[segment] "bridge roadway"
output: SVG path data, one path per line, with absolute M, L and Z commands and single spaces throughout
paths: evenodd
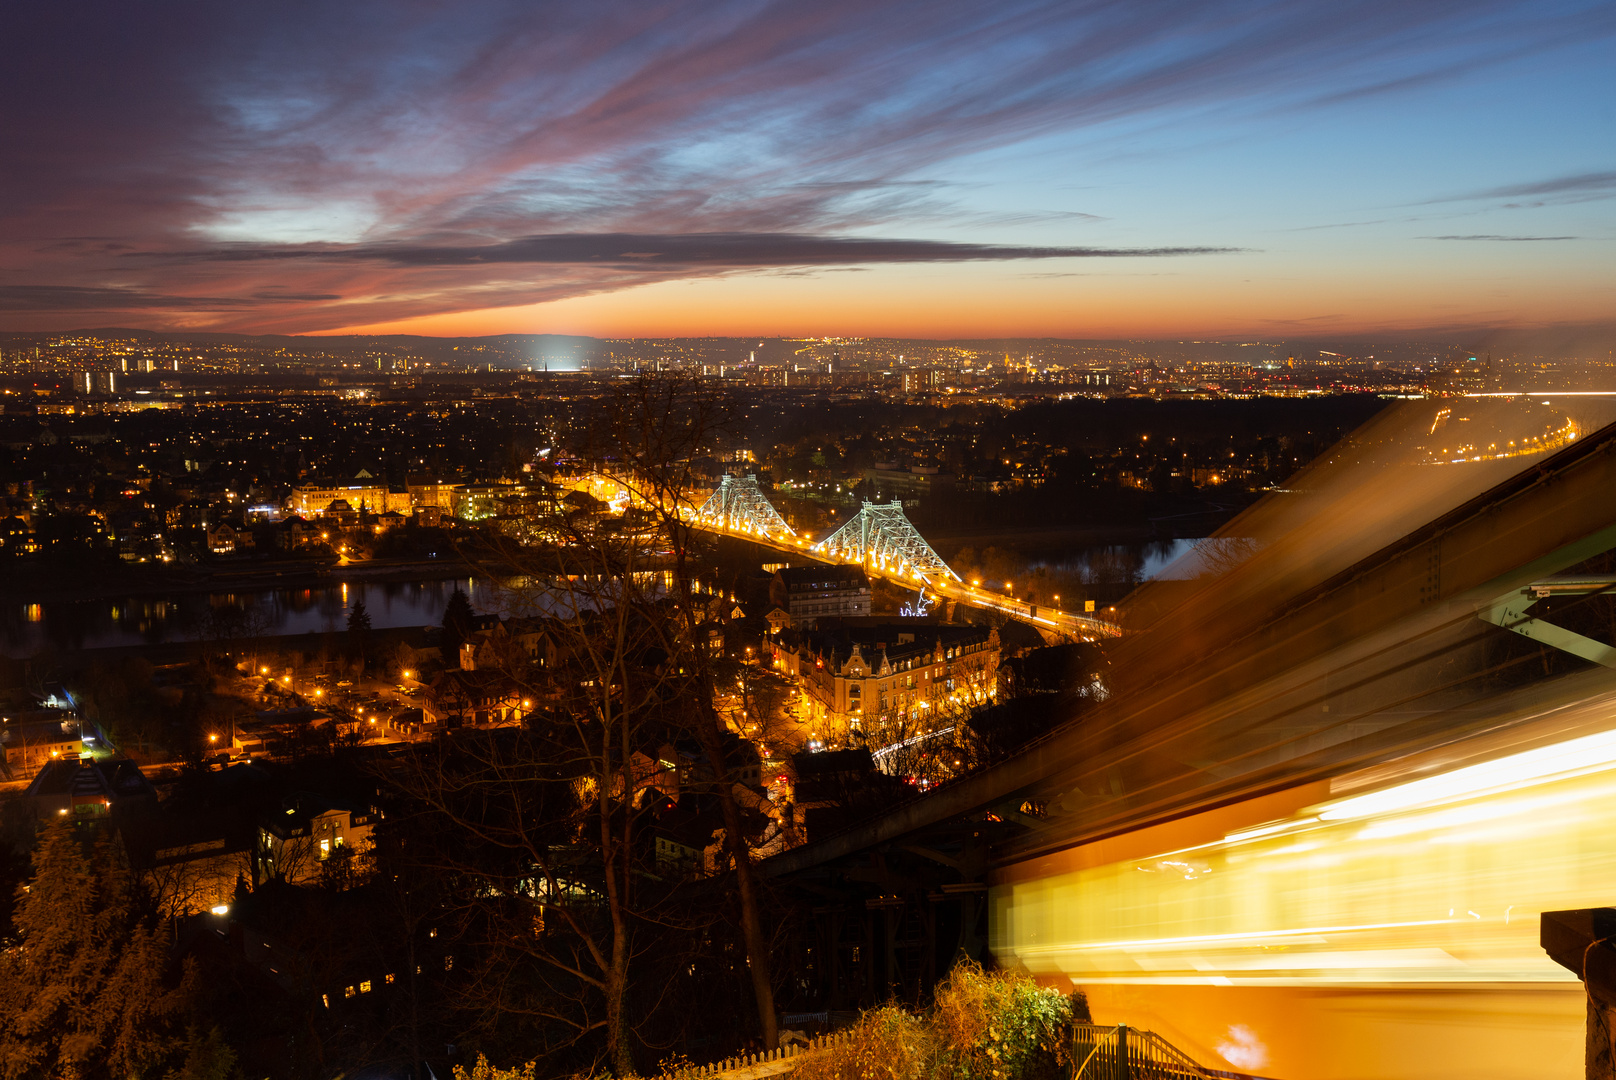
M 1001 613 L 1024 621 L 1060 637 L 1087 640 L 1120 636 L 1122 632 L 1115 623 L 1062 610 L 1027 603 L 936 574 L 925 576 L 901 573 L 867 560 L 853 565 L 861 565 L 871 577 L 883 579 L 911 590 L 923 589 L 935 597 Z M 745 540 L 799 558 L 804 557 L 831 564 L 840 564 L 844 562 L 816 549 L 807 538 L 776 539 L 766 534 L 725 528 L 695 519 L 690 524 L 706 531 Z
M 1548 960 L 1538 943 L 1540 912 L 1616 905 L 1616 652 L 1586 633 L 1608 638 L 1616 549 L 1616 424 L 1529 461 L 1442 468 L 1411 454 L 1399 465 L 1387 447 L 1418 446 L 1441 402 L 1410 402 L 1385 412 L 1361 443 L 1382 456 L 1366 468 L 1344 452 L 1310 472 L 1308 491 L 1257 504 L 1229 532 L 1258 540 L 1257 554 L 1212 583 L 1148 585 L 1129 599 L 1132 632 L 1109 650 L 1108 695 L 1011 758 L 759 864 L 778 888 L 798 887 L 812 909 L 818 978 L 829 1008 L 876 1002 L 888 994 L 918 998 L 959 950 L 1030 971 L 1055 986 L 1083 988 L 1098 1022 L 1152 1028 L 1211 1067 L 1291 1080 L 1360 1080 L 1458 1076 L 1498 1080 L 1581 1075 L 1585 997 L 1576 976 Z

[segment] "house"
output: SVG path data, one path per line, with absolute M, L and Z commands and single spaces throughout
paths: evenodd
M 252 756 L 273 755 L 287 741 L 296 739 L 332 722 L 331 714 L 306 707 L 260 711 L 250 718 L 238 719 L 232 724 L 231 739 L 232 752 Z
M 299 550 L 322 542 L 326 537 L 320 526 L 300 516 L 292 516 L 280 523 L 276 535 L 277 545 L 286 550 Z
M 333 519 L 340 528 L 351 528 L 358 524 L 360 513 L 346 499 L 338 498 L 333 500 L 325 507 L 324 516 Z
M 510 722 L 520 717 L 522 710 L 522 698 L 514 682 L 503 671 L 486 669 L 452 669 L 441 672 L 429 686 L 424 712 L 434 722 L 452 722 L 458 724 L 496 725 Z
M 40 821 L 59 816 L 70 816 L 76 820 L 102 818 L 138 805 L 157 803 L 156 793 L 135 762 L 127 760 L 94 761 L 74 757 L 54 758 L 44 763 L 24 793 L 25 800 Z
M 871 587 L 865 572 L 858 566 L 816 564 L 808 566 L 782 568 L 775 573 L 770 583 L 770 603 L 788 614 L 792 626 L 811 629 L 821 617 L 865 617 L 871 614 Z
M 660 745 L 656 760 L 645 776 L 645 783 L 675 797 L 684 789 L 710 790 L 716 775 L 710 758 L 697 741 L 691 738 L 683 738 Z M 725 730 L 721 736 L 721 750 L 726 780 L 731 784 L 757 790 L 762 789 L 762 762 L 755 744 L 733 732 Z
M 239 898 L 230 911 L 230 941 L 241 957 L 291 1000 L 316 1005 L 316 1024 L 352 1025 L 369 1021 L 384 1029 L 396 1020 L 405 1001 L 399 995 L 411 981 L 410 961 L 437 973 L 452 969 L 453 957 L 429 940 L 415 940 L 407 953 L 395 934 L 376 934 L 376 899 L 359 890 L 300 888 L 272 880 Z
M 13 778 L 29 777 L 53 760 L 76 760 L 84 750 L 80 723 L 75 713 L 57 709 L 43 709 L 30 712 L 0 716 L 0 758 Z
M 239 883 L 251 881 L 256 850 L 257 822 L 261 813 L 276 806 L 271 776 L 257 765 L 241 763 L 222 770 L 202 773 L 177 786 L 161 803 L 153 802 L 117 814 L 117 827 L 132 869 L 139 875 L 166 918 L 194 915 L 232 904 Z
M 330 872 L 333 859 L 365 859 L 371 845 L 372 828 L 380 813 L 373 808 L 357 806 L 301 791 L 285 799 L 279 810 L 266 814 L 259 822 L 254 869 L 254 882 L 278 880 L 295 885 L 314 883 Z M 346 863 L 346 870 L 363 869 L 363 864 Z
M 255 545 L 252 532 L 243 528 L 238 528 L 227 522 L 221 522 L 208 528 L 207 533 L 207 549 L 214 554 L 224 555 L 251 548 Z
M 38 551 L 38 544 L 28 523 L 21 516 L 13 515 L 0 521 L 0 556 L 31 554 Z

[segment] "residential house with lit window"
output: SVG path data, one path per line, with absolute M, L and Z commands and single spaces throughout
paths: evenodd
M 301 791 L 287 798 L 278 811 L 267 814 L 260 822 L 254 868 L 256 881 L 280 880 L 296 885 L 318 881 L 326 872 L 326 866 L 335 858 L 364 858 L 370 849 L 373 824 L 379 814 L 372 808 L 360 808 Z
M 48 763 L 58 760 L 76 760 L 84 749 L 80 722 L 76 714 L 65 710 L 45 709 L 20 713 L 0 715 L 0 758 L 11 779 L 29 779 Z
M 254 537 L 250 531 L 233 525 L 227 522 L 221 522 L 209 527 L 207 531 L 208 550 L 214 554 L 231 554 L 254 546 Z

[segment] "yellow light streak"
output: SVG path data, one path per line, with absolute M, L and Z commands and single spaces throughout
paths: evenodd
M 1286 820 L 1257 820 L 1214 841 L 1143 858 L 1085 865 L 1084 847 L 1069 853 L 1074 870 L 1021 880 L 1017 874 L 992 888 L 992 947 L 1000 961 L 1083 984 L 1302 986 L 1485 983 L 1554 984 L 1576 980 L 1538 947 L 1538 915 L 1543 911 L 1608 905 L 1616 890 L 1616 850 L 1607 841 L 1616 828 L 1616 730 L 1574 739 L 1309 808 Z
M 1569 776 L 1604 770 L 1616 765 L 1616 731 L 1600 733 L 1529 751 L 1332 803 L 1318 813 L 1321 820 L 1333 821 L 1375 816 L 1400 810 L 1517 789 L 1560 776 Z

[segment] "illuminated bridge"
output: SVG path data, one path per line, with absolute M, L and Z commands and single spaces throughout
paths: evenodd
M 958 953 L 984 956 L 1087 993 L 1097 1022 L 1152 1028 L 1211 1067 L 1291 1080 L 1440 1076 L 1502 1078 L 1582 1075 L 1585 995 L 1576 975 L 1552 962 L 1539 945 L 1540 912 L 1616 905 L 1616 403 L 1545 396 L 1399 403 L 1225 531 L 1252 540 L 1243 559 L 1195 581 L 1149 583 L 1128 599 L 1131 634 L 1108 646 L 1107 694 L 1013 758 L 760 864 L 776 886 L 806 897 L 800 960 L 827 1009 L 921 996 Z M 1571 424 L 1579 434 L 1541 452 L 1457 462 L 1434 453 L 1444 407 L 1474 432 Z
M 717 488 L 696 511 L 695 522 L 708 529 L 779 543 L 789 543 L 796 535 L 761 491 L 754 474 L 742 478 L 725 475 Z
M 1117 636 L 1121 631 L 1111 622 L 1027 603 L 965 584 L 909 522 L 900 503 L 880 504 L 864 502 L 859 513 L 819 543 L 796 535 L 763 493 L 752 474 L 743 478 L 726 476 L 689 518 L 696 527 L 745 539 L 796 555 L 827 562 L 861 564 L 869 574 L 913 589 L 930 591 L 934 596 L 992 610 L 1025 620 L 1055 634 L 1089 639 Z

